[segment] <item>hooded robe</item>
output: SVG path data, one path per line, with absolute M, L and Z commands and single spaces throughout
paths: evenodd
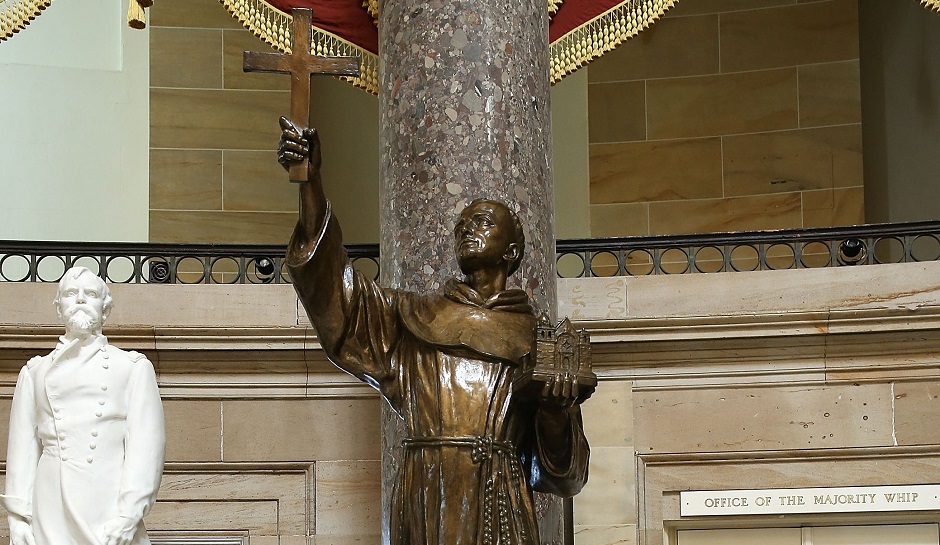
M 325 353 L 334 364 L 376 388 L 404 421 L 405 431 L 401 469 L 393 495 L 390 527 L 392 545 L 537 545 L 539 541 L 531 489 L 567 496 L 576 494 L 586 481 L 589 450 L 583 431 L 579 406 L 566 409 L 540 407 L 537 399 L 516 398 L 511 385 L 515 368 L 531 351 L 536 323 L 524 290 L 509 290 L 486 301 L 465 284 L 449 281 L 444 294 L 424 295 L 382 288 L 353 269 L 343 248 L 340 227 L 328 209 L 323 225 L 318 233 L 308 233 L 299 222 L 288 248 L 287 263 L 296 290 L 314 326 Z

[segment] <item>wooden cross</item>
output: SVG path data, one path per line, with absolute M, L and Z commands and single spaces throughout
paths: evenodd
M 293 44 L 291 54 L 248 51 L 244 51 L 244 71 L 291 74 L 291 121 L 300 128 L 310 127 L 310 93 L 311 77 L 316 74 L 359 76 L 358 57 L 340 57 L 318 56 L 311 53 L 311 44 L 312 10 L 308 8 L 293 8 Z M 308 161 L 306 159 L 301 163 L 292 163 L 289 172 L 291 182 L 307 182 Z

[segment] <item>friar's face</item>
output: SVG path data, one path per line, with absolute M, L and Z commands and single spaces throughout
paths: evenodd
M 60 287 L 57 302 L 57 308 L 59 315 L 65 323 L 67 332 L 70 336 L 84 337 L 100 331 L 106 317 L 105 298 L 106 294 L 101 280 L 93 274 L 87 273 L 72 277 L 66 277 Z
M 455 248 L 458 264 L 466 275 L 481 268 L 504 264 L 507 266 L 519 256 L 519 247 L 513 221 L 508 209 L 499 203 L 488 201 L 475 201 L 462 211 L 455 228 Z

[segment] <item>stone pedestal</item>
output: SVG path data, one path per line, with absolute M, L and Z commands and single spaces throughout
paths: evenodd
M 453 230 L 458 213 L 472 200 L 483 197 L 504 201 L 516 210 L 525 226 L 526 256 L 519 271 L 510 279 L 510 287 L 523 287 L 532 295 L 537 311 L 555 318 L 554 220 L 551 169 L 551 137 L 549 93 L 548 17 L 546 0 L 501 1 L 386 0 L 380 7 L 380 28 L 381 193 L 381 280 L 383 285 L 422 292 L 439 291 L 444 282 L 459 273 L 454 256 Z M 386 409 L 383 442 L 383 501 L 386 517 L 395 468 L 395 449 L 400 441 L 395 416 Z M 541 520 L 543 543 L 561 543 L 560 502 L 536 501 L 540 511 L 558 511 Z

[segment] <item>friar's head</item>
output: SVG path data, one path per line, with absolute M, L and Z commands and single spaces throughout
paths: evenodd
M 487 199 L 478 199 L 473 201 L 461 212 L 454 230 L 455 238 L 455 250 L 458 264 L 463 273 L 469 275 L 479 270 L 494 267 L 505 267 L 507 276 L 512 274 L 519 268 L 524 254 L 525 239 L 522 225 L 517 215 L 506 205 L 498 201 Z
M 112 299 L 109 288 L 104 281 L 85 267 L 77 266 L 66 271 L 59 283 L 57 294 L 54 302 L 59 318 L 63 321 L 66 327 L 66 336 L 70 338 L 83 338 L 101 333 L 102 326 L 110 313 L 112 306 Z

